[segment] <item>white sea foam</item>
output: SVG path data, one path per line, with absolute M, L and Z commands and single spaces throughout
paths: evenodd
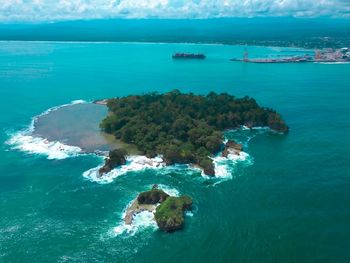
M 192 211 L 187 211 L 186 210 L 185 215 L 189 217 L 193 217 L 193 215 L 194 215 Z
M 250 128 L 244 125 L 242 125 L 241 128 L 241 130 L 245 131 L 246 130 L 257 130 L 268 131 L 272 130 L 268 127 L 266 126 L 255 126 Z M 232 131 L 235 131 L 240 130 L 238 129 L 234 130 Z
M 123 221 L 117 226 L 113 229 L 113 231 L 116 236 L 124 234 L 126 234 L 130 236 L 134 235 L 137 231 L 139 231 L 143 229 L 151 229 L 155 230 L 159 228 L 158 227 L 154 219 L 154 215 L 153 212 L 147 211 L 142 211 L 134 216 L 132 222 L 132 224 L 128 225 Z
M 223 179 L 231 178 L 234 172 L 234 168 L 237 163 L 240 162 L 244 162 L 248 161 L 251 162 L 251 158 L 249 154 L 245 152 L 242 151 L 238 153 L 235 153 L 231 150 L 226 158 L 219 155 L 213 158 L 212 159 L 214 164 L 215 174 L 215 178 L 225 178 Z M 202 176 L 205 178 L 209 178 L 209 177 L 202 172 Z
M 33 136 L 33 132 L 35 128 L 35 123 L 37 120 L 39 118 L 63 107 L 72 105 L 86 103 L 82 100 L 76 100 L 68 104 L 53 107 L 36 116 L 32 118 L 31 122 L 27 128 L 23 130 L 13 134 L 10 137 L 5 143 L 9 145 L 14 149 L 33 154 L 45 155 L 49 159 L 64 159 L 70 157 L 74 157 L 83 152 L 79 147 L 67 145 L 57 141 L 50 141 L 45 138 Z
M 145 156 L 128 156 L 126 164 L 116 168 L 102 176 L 99 175 L 99 170 L 103 165 L 98 166 L 87 171 L 83 173 L 84 177 L 92 181 L 103 184 L 110 183 L 117 177 L 133 171 L 139 171 L 147 169 L 159 169 L 165 167 L 165 164 L 163 160 L 160 156 L 153 158 L 148 158 Z
M 158 189 L 161 189 L 162 190 L 171 196 L 174 196 L 178 197 L 180 195 L 178 190 L 174 188 L 171 188 L 167 186 L 162 184 L 158 184 Z
M 13 149 L 16 149 L 25 152 L 33 154 L 37 154 L 46 155 L 48 159 L 63 159 L 76 156 L 83 151 L 78 147 L 66 145 L 59 142 L 51 142 L 44 138 L 30 136 L 19 133 L 14 135 L 9 139 L 7 143 L 11 145 Z
M 166 166 L 161 156 L 154 158 L 148 158 L 144 156 L 129 156 L 127 159 L 127 164 L 114 169 L 101 177 L 99 175 L 99 170 L 102 166 L 102 164 L 83 173 L 83 176 L 92 181 L 103 184 L 110 183 L 117 177 L 133 171 L 139 171 L 147 169 L 154 169 L 163 173 L 167 173 L 178 170 L 182 172 L 186 169 L 188 173 L 201 173 L 202 177 L 206 179 L 211 179 L 212 177 L 205 175 L 202 169 L 197 166 L 180 164 L 170 165 L 172 166 Z M 242 151 L 238 154 L 231 151 L 226 158 L 221 156 L 221 154 L 212 158 L 214 163 L 216 179 L 225 179 L 232 178 L 235 168 L 238 163 L 243 163 L 247 165 L 251 165 L 254 159 L 246 152 Z M 267 132 L 272 131 L 269 127 L 253 127 L 252 129 L 245 126 L 243 126 L 239 129 L 228 131 L 228 133 L 233 133 L 225 139 L 224 142 L 225 144 L 232 136 L 235 141 L 242 144 L 246 149 L 248 146 L 248 142 L 257 135 Z
M 126 214 L 127 209 L 131 206 L 135 199 L 127 205 L 123 211 L 119 225 L 113 228 L 113 235 L 119 235 L 126 234 L 130 236 L 134 235 L 137 231 L 148 229 L 157 230 L 158 228 L 154 216 L 155 209 L 152 211 L 144 211 L 140 212 L 133 216 L 132 222 L 130 225 L 125 223 L 124 219 Z M 167 185 L 159 184 L 157 188 L 162 190 L 171 196 L 179 196 L 179 192 L 176 188 L 171 188 Z M 186 215 L 189 216 L 193 216 L 193 213 L 187 210 Z M 147 187 L 151 188 L 152 186 Z

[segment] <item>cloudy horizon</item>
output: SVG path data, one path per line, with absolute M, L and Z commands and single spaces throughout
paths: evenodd
M 307 0 L 224 0 L 220 1 L 214 0 L 118 0 L 101 0 L 99 1 L 87 0 L 0 0 L 0 22 L 11 22 L 26 21 L 31 22 L 88 19 L 121 18 L 210 18 L 233 17 L 274 17 L 279 16 L 302 17 L 321 17 L 350 18 L 350 1 L 346 0 L 321 0 L 317 1 Z

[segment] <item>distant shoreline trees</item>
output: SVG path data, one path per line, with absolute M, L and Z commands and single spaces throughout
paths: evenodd
M 214 171 L 214 166 L 212 161 L 209 157 L 219 152 L 223 147 L 223 131 L 227 129 L 233 129 L 244 125 L 248 127 L 267 126 L 276 131 L 284 133 L 288 132 L 288 127 L 279 114 L 275 111 L 269 108 L 260 107 L 252 97 L 237 98 L 226 93 L 218 94 L 211 92 L 206 96 L 181 93 L 178 89 L 164 94 L 152 93 L 141 95 L 131 95 L 126 97 L 109 99 L 106 103 L 110 114 L 100 123 L 100 128 L 123 142 L 136 145 L 139 150 L 149 157 L 153 157 L 161 153 L 167 164 L 182 163 L 191 163 L 201 166 L 206 174 L 213 175 Z

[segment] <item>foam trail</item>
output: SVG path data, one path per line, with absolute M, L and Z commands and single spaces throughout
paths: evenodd
M 166 173 L 179 170 L 183 171 L 187 170 L 188 173 L 201 173 L 202 177 L 206 179 L 211 179 L 213 178 L 204 174 L 203 170 L 196 166 L 175 164 L 176 165 L 166 166 L 161 156 L 154 158 L 148 158 L 144 156 L 129 156 L 127 159 L 127 164 L 116 168 L 101 177 L 99 175 L 99 170 L 102 166 L 102 164 L 83 173 L 83 176 L 94 182 L 105 184 L 113 182 L 114 179 L 129 172 L 136 171 L 140 171 L 146 169 L 154 169 Z M 242 151 L 238 154 L 231 152 L 227 158 L 221 157 L 220 154 L 212 158 L 214 163 L 216 175 L 214 179 L 227 179 L 231 178 L 238 163 L 243 163 L 249 165 L 253 164 L 253 158 L 246 152 Z M 248 147 L 248 142 L 257 135 L 260 134 L 271 131 L 271 129 L 267 127 L 256 127 L 250 128 L 243 126 L 239 129 L 227 131 L 224 142 L 225 144 L 229 139 L 233 139 L 237 142 L 243 144 L 245 148 Z
M 74 157 L 83 152 L 81 148 L 74 146 L 67 145 L 57 141 L 48 141 L 46 138 L 36 137 L 32 135 L 35 128 L 35 122 L 41 117 L 46 115 L 55 110 L 72 105 L 86 103 L 85 101 L 81 100 L 75 100 L 68 104 L 53 107 L 36 116 L 32 118 L 31 122 L 26 129 L 13 134 L 10 137 L 5 143 L 9 145 L 14 149 L 33 154 L 45 155 L 49 159 L 64 159 L 70 157 Z
M 178 190 L 174 188 L 171 188 L 165 185 L 161 184 L 160 184 L 157 186 L 159 187 L 157 188 L 162 190 L 171 196 L 176 196 L 177 198 L 180 194 Z
M 81 153 L 82 153 L 82 149 L 78 147 L 66 145 L 59 142 L 51 142 L 46 139 L 32 136 L 28 135 L 24 135 L 19 133 L 20 134 L 13 135 L 7 143 L 11 145 L 13 149 L 16 149 L 27 153 L 45 155 L 47 156 L 47 159 L 63 159 L 76 156 Z
M 143 229 L 151 229 L 155 230 L 159 228 L 158 227 L 154 219 L 154 214 L 151 212 L 147 211 L 143 211 L 133 216 L 133 220 L 131 225 L 128 225 L 123 222 L 122 222 L 117 226 L 113 229 L 114 235 L 119 236 L 117 235 L 127 234 L 130 236 L 132 236 L 137 232 Z M 123 213 L 123 217 L 124 219 L 124 215 Z
M 238 154 L 232 153 L 228 154 L 227 158 L 219 156 L 214 157 L 213 160 L 215 168 L 215 177 L 218 178 L 232 178 L 233 171 L 235 166 L 238 162 L 244 162 L 250 159 L 250 157 L 248 153 L 242 151 Z
M 83 175 L 86 178 L 92 181 L 103 184 L 107 183 L 111 183 L 114 179 L 129 172 L 140 171 L 147 169 L 159 169 L 165 167 L 165 164 L 163 160 L 160 156 L 153 158 L 148 158 L 145 156 L 128 156 L 126 164 L 116 168 L 109 172 L 105 174 L 101 177 L 99 174 L 99 169 L 103 166 L 101 165 L 84 172 Z

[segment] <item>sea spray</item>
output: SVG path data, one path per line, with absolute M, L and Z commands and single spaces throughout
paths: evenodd
M 159 228 L 158 227 L 154 219 L 154 215 L 152 212 L 146 211 L 142 211 L 134 216 L 133 219 L 132 224 L 128 225 L 123 221 L 117 226 L 113 228 L 113 233 L 116 237 L 123 234 L 127 234 L 128 236 L 132 236 L 137 232 L 141 230 L 147 229 L 151 229 L 155 230 Z
M 99 171 L 101 167 L 102 169 L 102 164 L 83 173 L 84 177 L 94 182 L 102 184 L 111 183 L 116 178 L 129 172 L 141 171 L 147 169 L 160 169 L 166 166 L 163 160 L 160 156 L 153 158 L 148 158 L 145 156 L 135 155 L 137 156 L 128 156 L 126 159 L 127 161 L 125 165 L 120 166 L 101 176 L 100 177 Z
M 237 163 L 247 163 L 245 164 L 250 165 L 254 162 L 253 161 L 252 157 L 247 153 L 242 151 L 238 153 L 229 153 L 227 157 L 223 157 L 220 155 L 217 156 L 212 158 L 214 165 L 215 173 L 215 177 L 213 178 L 226 179 L 231 179 L 234 174 Z M 202 172 L 202 176 L 205 178 L 211 178 L 206 175 Z
M 47 156 L 47 159 L 64 159 L 70 157 L 74 157 L 82 153 L 82 149 L 78 147 L 66 145 L 56 141 L 52 142 L 48 141 L 47 139 L 38 137 L 34 137 L 30 135 L 26 135 L 19 133 L 14 135 L 6 142 L 10 145 L 12 145 L 12 149 L 16 149 L 27 153 L 43 155 Z

